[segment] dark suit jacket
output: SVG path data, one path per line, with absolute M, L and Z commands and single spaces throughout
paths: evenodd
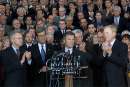
M 104 23 L 106 22 L 104 21 L 106 20 L 102 19 L 100 24 L 97 23 L 97 20 L 94 21 L 94 24 L 97 29 L 99 26 L 102 27 L 107 24 Z
M 20 48 L 25 50 L 28 51 L 32 51 L 32 47 L 35 46 L 33 44 L 29 47 L 28 48 L 26 44 L 23 44 Z
M 33 74 L 32 73 L 32 68 L 33 68 L 30 63 L 30 66 L 27 62 L 26 60 L 26 66 L 27 64 L 26 70 L 27 74 L 26 72 L 27 78 L 26 76 L 27 81 L 27 85 L 30 86 L 32 85 L 32 78 Z M 31 44 L 33 45 L 29 47 L 28 48 L 26 44 L 22 44 L 24 45 L 20 47 L 20 49 L 24 49 L 26 51 L 32 52 L 32 47 L 35 45 Z
M 13 86 L 14 87 L 21 87 L 25 86 L 26 80 L 26 64 L 22 64 L 21 66 L 20 60 L 24 51 L 25 50 L 20 50 L 20 54 L 21 52 L 20 57 L 19 59 L 12 47 L 10 47 L 5 50 L 1 52 L 0 56 L 0 60 L 4 67 L 4 76 L 5 74 L 4 79 L 5 81 L 4 86 L 7 87 Z
M 102 69 L 104 82 L 103 86 L 104 84 L 104 87 L 127 87 L 126 73 L 126 69 L 128 61 L 127 62 L 128 58 L 128 49 L 126 44 L 124 44 L 121 42 L 117 40 L 114 42 L 114 44 L 112 48 L 112 53 L 110 57 L 103 57 L 103 53 L 101 51 L 102 58 L 101 56 L 103 66 L 102 64 L 103 69 L 102 67 Z
M 43 73 L 41 73 L 43 72 L 39 73 L 40 69 L 44 66 L 47 65 L 43 63 L 39 49 L 38 44 L 35 44 L 32 48 L 32 52 L 31 50 L 32 56 L 32 63 L 31 68 L 32 66 L 32 70 L 33 78 L 32 76 L 33 80 L 33 86 L 38 87 L 36 86 L 40 87 L 44 87 L 42 86 L 46 87 L 48 82 L 47 81 L 49 80 L 48 73 L 49 72 L 45 73 L 47 72 Z M 50 57 L 51 59 L 52 53 L 53 55 L 53 50 L 51 45 L 46 45 L 46 62 Z
M 57 42 L 62 42 L 60 41 L 64 38 L 63 37 L 66 32 L 66 28 L 65 31 L 64 35 L 63 33 L 62 33 L 60 28 L 59 27 L 57 31 L 55 31 L 54 36 L 54 37 Z
M 120 15 L 119 23 L 117 27 L 118 27 L 118 28 L 117 32 L 120 33 L 124 30 L 126 30 L 126 20 L 121 16 Z M 114 24 L 114 16 L 110 17 L 109 16 L 108 20 L 105 21 L 109 22 L 106 24 Z
M 91 64 L 93 72 L 93 83 L 94 87 L 102 87 L 102 64 L 99 57 L 101 57 L 98 55 L 101 55 L 102 49 L 101 48 L 101 44 L 99 45 L 100 44 L 95 44 L 92 49 L 93 49 L 93 59 Z
M 39 49 L 38 44 L 37 44 L 33 46 L 32 49 L 32 64 L 34 64 L 34 69 L 37 71 L 34 71 L 38 73 L 38 71 L 43 67 L 41 66 L 45 66 L 45 64 L 43 64 L 41 56 Z M 53 53 L 53 47 L 50 45 L 46 45 L 46 60 L 45 58 L 46 62 L 50 57 L 51 59 L 51 57 Z
M 80 87 L 78 86 L 87 87 L 92 87 L 93 82 L 92 81 L 92 72 L 90 72 L 89 68 L 86 68 L 87 69 L 83 69 L 80 71 L 80 75 L 81 78 L 79 78 L 79 76 L 74 76 L 78 78 L 79 79 L 74 79 L 74 87 Z M 73 51 L 71 55 L 76 57 L 80 56 L 80 66 L 83 67 L 88 66 L 89 67 L 89 64 L 92 59 L 91 55 L 87 52 L 85 53 L 80 51 L 76 48 L 73 48 Z M 59 52 L 57 53 L 61 53 L 65 52 L 65 49 L 63 49 Z M 83 76 L 85 78 L 82 78 Z

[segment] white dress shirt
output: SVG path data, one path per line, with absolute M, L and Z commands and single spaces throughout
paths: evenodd
M 72 54 L 73 50 L 73 48 L 69 48 L 65 47 L 65 52 L 68 52 L 69 50 L 70 54 Z
M 30 45 L 31 48 L 32 44 L 28 44 L 26 42 L 27 49 Z
M 45 53 L 46 53 L 46 44 L 42 44 L 38 43 L 38 47 L 41 54 L 42 45 Z
M 110 43 L 111 48 L 112 48 L 114 44 L 116 39 L 113 39 Z M 107 53 L 105 52 L 103 52 L 103 56 L 106 57 Z M 109 56 L 107 57 L 110 57 L 112 53 L 107 55 Z
M 15 48 L 12 44 L 12 47 L 16 54 L 17 54 L 17 49 L 18 49 L 20 48 Z
M 113 39 L 111 42 L 111 43 L 112 48 L 116 39 Z
M 114 23 L 115 25 L 119 25 L 120 16 L 116 17 L 114 17 Z

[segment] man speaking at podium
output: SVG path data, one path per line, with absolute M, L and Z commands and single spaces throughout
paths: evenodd
M 88 63 L 91 59 L 91 55 L 90 54 L 79 50 L 80 49 L 75 48 L 75 34 L 73 32 L 69 31 L 67 32 L 66 33 L 63 39 L 64 46 L 62 50 L 59 52 L 64 53 L 62 52 L 68 53 L 74 57 L 74 56 L 78 57 L 79 55 L 80 59 L 80 66 L 82 67 L 83 66 L 87 66 Z M 75 76 L 71 75 L 73 79 L 73 81 L 71 81 L 68 83 L 72 82 L 71 85 L 72 86 L 68 86 L 71 87 L 85 87 L 89 84 L 85 84 L 87 83 L 85 79 L 81 79 L 79 76 Z M 66 80 L 65 82 L 65 87 L 68 87 L 67 85 Z M 66 78 L 65 76 L 65 81 L 66 79 Z M 82 68 L 81 71 L 82 73 Z M 89 85 L 88 87 L 90 87 Z

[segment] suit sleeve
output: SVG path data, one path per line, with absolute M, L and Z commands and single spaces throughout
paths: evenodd
M 106 59 L 114 64 L 115 64 L 122 67 L 126 67 L 128 62 L 128 49 L 127 45 L 122 44 L 124 45 L 120 46 L 119 53 L 117 53 L 113 52 L 110 57 L 107 57 Z

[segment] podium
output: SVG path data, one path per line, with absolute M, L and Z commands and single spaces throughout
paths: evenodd
M 65 75 L 65 87 L 73 87 L 73 75 Z

